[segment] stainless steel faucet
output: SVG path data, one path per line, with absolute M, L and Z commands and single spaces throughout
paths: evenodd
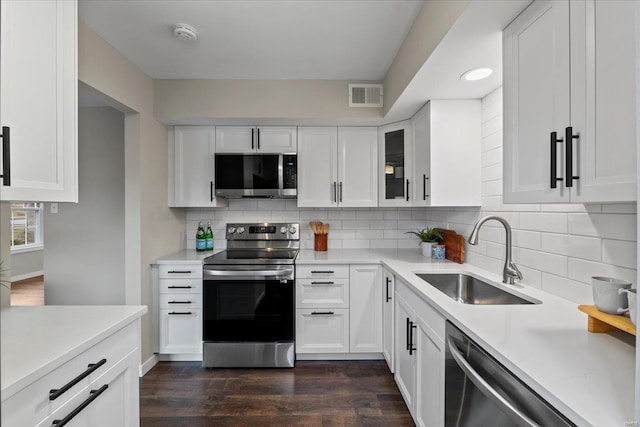
M 477 245 L 478 241 L 478 233 L 483 224 L 489 220 L 495 220 L 501 223 L 504 227 L 506 231 L 506 257 L 503 272 L 503 283 L 514 285 L 514 279 L 518 279 L 520 280 L 523 278 L 522 274 L 512 260 L 512 232 L 509 223 L 503 218 L 499 216 L 491 215 L 482 218 L 476 223 L 468 239 L 469 244 L 473 245 Z

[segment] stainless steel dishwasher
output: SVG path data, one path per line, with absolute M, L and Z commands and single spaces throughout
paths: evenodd
M 445 394 L 445 426 L 450 427 L 466 427 L 489 426 L 495 427 L 518 426 L 575 426 L 571 422 L 474 342 L 452 323 L 447 322 L 446 329 Z

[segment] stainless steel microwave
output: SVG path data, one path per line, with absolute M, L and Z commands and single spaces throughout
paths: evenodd
M 216 196 L 228 198 L 297 198 L 297 158 L 296 154 L 215 154 L 215 192 Z

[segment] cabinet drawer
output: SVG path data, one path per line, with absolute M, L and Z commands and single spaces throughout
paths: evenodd
M 202 325 L 203 321 L 201 309 L 185 308 L 160 309 L 160 347 L 159 352 L 162 354 L 193 354 L 202 352 Z
M 2 404 L 2 425 L 12 426 L 35 425 L 68 402 L 127 355 L 139 347 L 138 322 L 133 322 L 44 376 L 27 387 L 17 393 Z M 106 361 L 54 400 L 50 400 L 50 389 L 60 389 L 74 379 L 87 371 L 89 364 L 97 364 L 105 358 Z
M 296 309 L 296 353 L 349 353 L 349 309 Z
M 298 279 L 296 282 L 296 308 L 349 308 L 349 279 Z
M 309 265 L 296 265 L 296 274 L 298 279 L 302 279 L 306 278 L 310 279 L 317 278 L 342 278 L 349 279 L 349 265 L 336 265 L 314 264 Z
M 164 265 L 159 265 L 159 278 L 202 278 L 202 264 L 180 264 L 172 265 L 168 264 L 166 265 L 162 264 Z
M 169 294 L 192 293 L 202 293 L 202 279 L 159 279 L 159 290 L 160 294 Z
M 191 308 L 202 308 L 202 294 L 161 294 L 159 300 L 159 307 L 169 309 L 179 310 Z

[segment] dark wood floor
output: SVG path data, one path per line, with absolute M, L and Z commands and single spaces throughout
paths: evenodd
M 140 380 L 141 427 L 170 426 L 174 427 L 235 426 L 390 426 L 397 427 L 414 425 L 407 408 L 384 361 L 315 362 L 297 361 L 295 369 L 203 369 L 198 362 L 160 362 Z

